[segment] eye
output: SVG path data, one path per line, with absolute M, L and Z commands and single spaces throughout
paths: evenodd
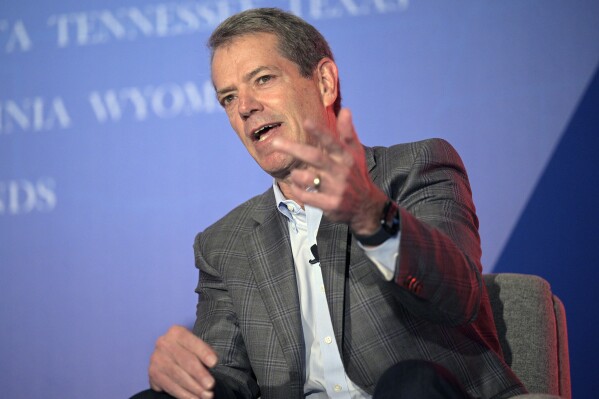
M 273 79 L 273 76 L 271 75 L 265 75 L 258 77 L 256 81 L 259 85 L 262 85 L 269 82 L 269 81 Z
M 235 97 L 233 94 L 229 94 L 229 95 L 222 97 L 220 101 L 221 106 L 226 107 L 233 101 Z

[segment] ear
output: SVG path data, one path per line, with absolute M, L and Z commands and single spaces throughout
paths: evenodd
M 337 98 L 338 94 L 338 70 L 336 64 L 332 59 L 325 57 L 319 61 L 316 70 L 316 75 L 322 100 L 325 107 L 332 106 Z

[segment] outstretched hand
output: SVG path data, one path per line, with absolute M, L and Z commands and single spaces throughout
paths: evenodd
M 311 121 L 304 122 L 304 128 L 315 139 L 317 146 L 303 144 L 277 137 L 273 142 L 273 146 L 279 151 L 285 152 L 302 161 L 308 167 L 301 169 L 294 169 L 285 183 L 289 183 L 290 194 L 299 202 L 322 209 L 324 214 L 333 221 L 347 223 L 355 234 L 366 235 L 373 234 L 379 227 L 379 216 L 388 197 L 372 182 L 369 176 L 364 151 L 355 130 L 350 111 L 342 108 L 337 119 L 337 137 L 334 133 L 315 126 Z

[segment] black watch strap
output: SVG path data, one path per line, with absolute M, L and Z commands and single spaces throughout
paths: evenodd
M 383 209 L 380 220 L 380 227 L 374 234 L 365 236 L 356 234 L 354 234 L 356 238 L 362 245 L 371 246 L 376 246 L 380 245 L 390 238 L 398 233 L 400 224 L 399 208 L 395 202 L 391 200 L 387 200 Z

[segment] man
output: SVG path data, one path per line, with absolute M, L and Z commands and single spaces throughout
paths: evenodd
M 217 96 L 239 138 L 262 169 L 274 178 L 273 187 L 244 203 L 195 238 L 196 265 L 199 269 L 197 320 L 193 332 L 176 326 L 158 340 L 149 368 L 151 388 L 181 398 L 244 397 L 280 398 L 352 398 L 371 397 L 393 397 L 401 392 L 410 397 L 468 397 L 503 398 L 526 392 L 503 360 L 481 274 L 478 226 L 465 169 L 452 147 L 440 139 L 385 148 L 364 148 L 358 140 L 348 109 L 341 110 L 338 71 L 330 49 L 321 34 L 303 20 L 276 9 L 253 9 L 233 16 L 220 25 L 210 37 L 212 78 Z

